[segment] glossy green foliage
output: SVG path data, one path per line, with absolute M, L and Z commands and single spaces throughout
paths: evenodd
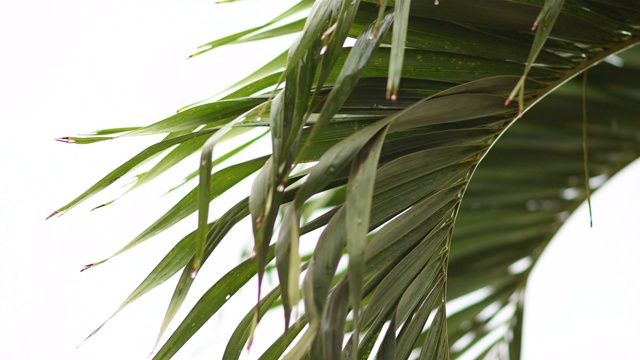
M 239 357 L 266 311 L 280 311 L 286 321 L 280 338 L 261 355 L 265 359 L 335 358 L 454 359 L 481 343 L 483 348 L 472 350 L 491 357 L 508 347 L 508 359 L 519 359 L 526 282 L 533 266 L 558 228 L 596 186 L 585 178 L 585 166 L 591 179 L 607 179 L 640 155 L 640 87 L 640 53 L 636 48 L 622 53 L 640 42 L 640 6 L 634 1 L 548 0 L 508 0 L 374 1 L 303 1 L 281 16 L 239 33 L 204 45 L 199 54 L 221 45 L 300 33 L 289 50 L 228 89 L 222 100 L 195 106 L 148 127 L 103 130 L 87 136 L 60 139 L 67 142 L 86 143 L 145 134 L 167 134 L 165 138 L 132 158 L 55 213 L 62 213 L 100 191 L 148 159 L 164 154 L 153 168 L 140 176 L 136 187 L 159 175 L 190 155 L 201 152 L 200 185 L 115 255 L 153 237 L 192 213 L 199 212 L 199 229 L 181 239 L 117 311 L 182 270 L 158 340 L 188 294 L 194 276 L 232 227 L 249 216 L 254 236 L 254 253 L 212 285 L 155 354 L 156 359 L 170 358 L 253 277 L 258 277 L 260 300 L 234 329 L 225 352 L 225 360 Z M 212 149 L 228 133 L 249 128 L 268 128 L 271 148 L 268 155 L 253 156 L 212 172 L 217 165 L 245 153 L 255 137 L 220 158 Z M 250 175 L 254 183 L 246 197 L 213 221 L 208 216 L 209 203 Z M 464 308 L 449 312 L 446 303 L 472 293 L 475 297 Z M 277 274 L 278 286 L 263 294 L 262 279 L 269 271 Z M 590 69 L 586 90 L 572 78 Z M 493 331 L 501 332 L 491 343 L 480 342 Z M 309 10 L 305 22 L 288 17 Z M 622 61 L 620 68 L 605 61 L 611 55 Z M 344 47 L 346 37 L 356 39 L 352 46 Z M 306 234 L 321 229 L 317 238 Z

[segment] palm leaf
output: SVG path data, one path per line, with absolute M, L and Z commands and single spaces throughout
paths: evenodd
M 231 226 L 251 215 L 256 254 L 214 283 L 156 354 L 157 359 L 172 357 L 223 304 L 251 278 L 276 269 L 281 284 L 247 313 L 230 340 L 225 357 L 237 358 L 263 312 L 284 308 L 285 328 L 280 338 L 264 353 L 263 358 L 366 358 L 375 351 L 380 358 L 456 358 L 468 352 L 495 354 L 508 346 L 508 358 L 519 358 L 525 289 L 529 273 L 551 238 L 574 209 L 597 187 L 594 179 L 607 179 L 640 155 L 640 92 L 634 79 L 640 78 L 640 52 L 634 49 L 621 53 L 640 42 L 640 6 L 633 1 L 549 0 L 444 0 L 437 6 L 431 2 L 390 2 L 333 0 L 314 2 L 303 28 L 296 21 L 267 28 L 310 5 L 305 0 L 275 20 L 206 45 L 211 47 L 300 31 L 290 51 L 236 85 L 224 99 L 196 107 L 144 128 L 105 130 L 86 137 L 67 138 L 79 143 L 110 139 L 116 135 L 173 134 L 130 160 L 57 212 L 62 212 L 89 198 L 151 156 L 178 144 L 157 166 L 164 171 L 204 144 L 204 135 L 219 137 L 230 127 L 270 127 L 272 150 L 268 159 L 256 157 L 218 171 L 230 175 L 218 180 L 207 162 L 201 169 L 200 240 L 193 233 L 185 237 L 125 302 L 124 306 L 184 267 L 163 326 L 163 331 L 188 293 L 193 267 L 204 263 Z M 206 217 L 208 201 L 260 168 L 249 197 L 211 224 Z M 124 249 L 155 235 L 197 209 L 196 201 L 187 198 Z M 301 236 L 315 229 L 322 229 L 310 254 L 300 253 Z M 470 294 L 475 298 L 462 308 L 449 312 L 447 303 Z M 291 311 L 302 299 L 305 313 L 290 327 Z M 573 78 L 589 69 L 589 78 L 585 88 Z M 620 68 L 604 61 L 617 54 L 624 63 Z M 343 47 L 346 36 L 358 38 L 353 47 Z M 242 121 L 233 119 L 254 108 Z M 517 96 L 518 106 L 504 105 Z

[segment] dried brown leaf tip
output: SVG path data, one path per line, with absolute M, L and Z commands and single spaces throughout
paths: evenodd
M 54 211 L 53 213 L 48 216 L 47 216 L 45 220 L 47 220 L 57 215 L 61 215 L 63 214 L 57 211 Z
M 92 263 L 90 264 L 84 265 L 82 269 L 81 268 L 80 272 L 83 272 L 95 266 L 96 265 L 100 263 Z
M 75 138 L 71 137 L 63 137 L 59 138 L 56 138 L 55 141 L 63 142 L 64 143 L 68 143 L 73 144 L 71 143 L 76 143 L 76 142 Z
M 89 269 L 101 264 L 104 263 L 110 259 L 111 258 L 107 258 L 90 264 L 84 265 L 84 267 L 79 271 L 82 272 Z

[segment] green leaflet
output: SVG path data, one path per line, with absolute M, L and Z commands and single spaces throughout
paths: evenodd
M 386 93 L 387 100 L 397 101 L 398 91 L 403 65 L 406 39 L 409 20 L 409 15 L 411 0 L 397 0 L 394 6 L 394 19 L 389 67 L 389 72 Z
M 185 266 L 193 255 L 195 251 L 195 231 L 186 236 L 178 242 L 160 262 L 145 278 L 123 302 L 109 318 L 107 319 L 86 337 L 83 343 L 93 336 L 105 326 L 107 322 L 120 312 L 120 311 L 146 293 L 163 283 Z
M 396 330 L 396 324 L 395 317 L 392 317 L 384 337 L 377 355 L 377 358 L 381 360 L 392 360 L 396 358 L 396 339 L 395 334 Z
M 223 357 L 225 359 L 238 359 L 253 333 L 253 328 L 257 322 L 256 315 L 258 313 L 266 313 L 273 305 L 280 295 L 279 287 L 275 287 L 271 292 L 261 299 L 259 304 L 260 308 L 259 310 L 255 308 L 251 309 L 238 325 L 228 342 Z M 249 347 L 250 343 L 246 346 Z
M 346 241 L 349 263 L 348 267 L 349 285 L 349 291 L 353 313 L 354 323 L 358 325 L 360 306 L 362 295 L 361 291 L 363 283 L 365 266 L 365 251 L 367 243 L 367 235 L 369 231 L 369 223 L 375 179 L 378 165 L 378 161 L 387 130 L 386 126 L 368 142 L 363 147 L 353 160 L 350 172 L 345 204 L 346 232 Z M 359 337 L 359 327 L 356 325 L 353 337 L 356 342 Z
M 109 257 L 100 261 L 87 265 L 85 269 L 101 264 L 158 234 L 170 227 L 194 212 L 198 210 L 198 204 L 196 200 L 198 196 L 198 188 L 196 187 L 184 197 L 166 213 L 122 248 Z M 262 157 L 238 164 L 230 166 L 215 173 L 214 175 L 217 180 L 210 185 L 210 201 L 226 191 L 238 182 L 258 170 L 266 161 L 266 157 Z
M 374 27 L 370 26 L 364 30 L 349 53 L 338 75 L 334 85 L 310 134 L 303 146 L 301 152 L 303 156 L 310 146 L 323 131 L 329 122 L 342 106 L 347 97 L 353 90 L 374 55 L 380 44 L 381 37 L 374 37 Z M 391 24 L 393 18 L 390 15 L 385 17 L 380 27 L 378 35 L 383 35 L 387 30 Z
M 319 91 L 322 89 L 328 77 L 334 69 L 336 62 L 343 53 L 343 45 L 351 27 L 357 12 L 360 4 L 359 0 L 353 1 L 343 1 L 341 7 L 331 28 L 322 35 L 325 43 L 324 49 L 326 49 L 322 57 L 322 62 L 317 82 L 314 96 L 317 96 Z
M 120 166 L 112 171 L 72 201 L 54 212 L 48 218 L 57 214 L 61 214 L 69 210 L 85 200 L 106 188 L 121 177 L 137 167 L 156 154 L 173 146 L 195 138 L 213 133 L 214 129 L 196 132 L 181 136 L 165 140 L 150 146 L 136 155 Z
M 432 289 L 427 296 L 420 300 L 418 306 L 413 312 L 413 317 L 405 325 L 398 336 L 395 355 L 397 359 L 408 359 L 415 346 L 415 343 L 425 326 L 429 316 L 430 316 L 435 305 L 442 298 L 443 282 L 443 278 L 437 278 L 435 284 L 429 283 L 427 289 Z M 417 280 L 413 283 L 419 284 Z M 429 273 L 423 272 L 426 276 Z
M 199 270 L 203 260 L 206 242 L 206 235 L 208 231 L 208 224 L 209 204 L 212 198 L 211 184 L 212 182 L 211 169 L 213 165 L 212 158 L 214 148 L 220 141 L 224 135 L 231 130 L 234 125 L 244 120 L 245 116 L 241 116 L 229 122 L 222 127 L 207 140 L 202 147 L 199 172 L 198 199 L 198 229 L 196 233 L 196 252 L 194 256 L 190 276 L 194 278 Z M 214 193 L 215 197 L 220 193 Z
M 297 269 L 297 267 L 291 267 L 289 263 L 297 264 L 298 253 L 292 251 L 298 241 L 297 230 L 301 215 L 302 205 L 312 193 L 319 190 L 335 179 L 338 174 L 346 167 L 359 148 L 365 145 L 374 134 L 366 133 L 353 143 L 349 151 L 338 154 L 332 153 L 330 149 L 321 159 L 319 164 L 311 170 L 308 180 L 303 184 L 299 193 L 292 205 L 288 208 L 283 222 L 284 226 L 278 239 L 277 248 L 280 249 L 277 253 L 278 272 L 283 288 L 285 315 L 287 325 L 291 306 L 297 302 L 297 273 L 289 273 L 290 269 Z M 322 129 L 338 110 L 344 101 L 344 97 L 353 90 L 368 60 L 379 43 L 370 39 L 372 28 L 368 28 L 358 40 L 347 61 L 351 65 L 342 69 L 334 88 L 328 98 L 318 120 L 300 152 L 304 154 L 306 150 L 313 142 L 314 135 L 320 134 Z M 386 30 L 391 22 L 388 16 L 382 31 Z M 329 163 L 324 159 L 333 159 Z M 292 295 L 288 293 L 291 286 Z
M 324 340 L 322 351 L 326 358 L 341 358 L 342 354 L 343 342 L 347 315 L 349 311 L 350 277 L 344 277 L 335 287 L 328 300 L 327 307 L 323 321 L 328 324 L 333 324 L 333 327 L 324 327 L 322 335 Z
M 214 167 L 240 153 L 253 144 L 264 137 L 269 132 L 265 132 L 239 146 L 220 156 L 214 159 L 213 160 L 211 165 Z M 187 175 L 181 183 L 175 186 L 168 191 L 169 192 L 173 191 L 182 186 L 194 178 L 199 175 L 199 169 Z M 145 176 L 149 176 L 150 171 L 145 174 Z M 201 141 L 203 144 L 206 139 L 201 139 Z M 187 153 L 187 149 L 180 149 Z M 156 166 L 160 167 L 160 163 Z
M 258 36 L 262 35 L 261 38 L 278 36 L 282 35 L 281 33 L 273 30 L 268 30 L 261 32 L 264 29 L 279 22 L 308 9 L 313 5 L 313 1 L 309 0 L 302 0 L 291 8 L 262 25 L 230 35 L 221 39 L 215 40 L 199 46 L 199 51 L 189 56 L 190 58 L 212 50 L 218 47 L 225 45 L 249 41 Z M 282 26 L 279 28 L 287 28 L 292 24 L 299 23 L 296 21 Z
M 264 102 L 265 99 L 257 98 L 241 98 L 235 99 L 219 100 L 215 102 L 194 107 L 188 109 L 180 112 L 168 118 L 145 127 L 126 133 L 125 136 L 137 136 L 180 131 L 185 130 L 191 130 L 199 126 L 206 125 L 213 127 L 220 127 L 228 123 L 232 120 L 258 105 Z
M 227 295 L 231 295 L 239 290 L 255 273 L 255 260 L 251 258 L 244 261 L 224 276 L 210 289 L 205 293 L 186 317 L 176 330 L 158 352 L 154 355 L 154 359 L 170 359 L 191 336 L 200 327 L 226 302 Z M 273 257 L 272 251 L 269 256 Z M 203 310 L 205 314 L 201 313 Z
M 421 358 L 441 360 L 449 359 L 449 348 L 447 340 L 446 313 L 446 309 L 443 303 L 443 305 L 439 307 L 422 346 L 422 351 L 420 355 Z
M 546 0 L 543 8 L 532 26 L 532 30 L 536 30 L 536 33 L 526 65 L 524 72 L 520 80 L 509 96 L 505 104 L 508 104 L 518 93 L 518 103 L 521 113 L 524 107 L 524 83 L 528 74 L 532 67 L 545 42 L 549 36 L 558 16 L 560 13 L 564 4 L 564 0 Z
M 317 2 L 295 47 L 231 89 L 226 100 L 194 108 L 146 128 L 114 129 L 67 141 L 90 142 L 105 140 L 130 131 L 131 135 L 170 132 L 167 137 L 106 177 L 61 212 L 86 199 L 152 156 L 176 146 L 151 174 L 156 174 L 190 151 L 190 147 L 256 105 L 272 127 L 274 138 L 273 159 L 254 159 L 252 165 L 229 170 L 237 173 L 228 186 L 264 164 L 253 188 L 249 205 L 256 229 L 256 259 L 214 285 L 216 295 L 205 295 L 157 356 L 170 357 L 224 302 L 224 289 L 239 289 L 254 273 L 277 267 L 283 294 L 269 293 L 241 323 L 228 348 L 236 356 L 251 336 L 259 315 L 282 301 L 286 316 L 299 300 L 300 257 L 298 235 L 325 225 L 303 281 L 305 313 L 262 357 L 278 359 L 300 331 L 305 333 L 288 357 L 328 358 L 370 355 L 378 336 L 385 336 L 378 356 L 405 358 L 418 351 L 427 358 L 448 358 L 450 345 L 472 332 L 475 336 L 468 345 L 451 350 L 451 357 L 458 357 L 500 325 L 517 335 L 520 330 L 523 304 L 520 296 L 531 267 L 566 217 L 582 200 L 588 181 L 582 177 L 581 123 L 576 123 L 576 86 L 571 85 L 539 102 L 557 86 L 611 54 L 638 43 L 638 5 L 624 0 L 615 2 L 512 0 L 443 0 L 438 7 L 431 2 L 395 2 L 397 32 L 392 37 L 376 36 L 388 20 L 386 1 L 368 0 L 352 2 L 336 1 Z M 606 63 L 590 72 L 589 168 L 593 175 L 605 179 L 638 156 L 637 60 L 632 57 L 617 71 Z M 129 303 L 184 266 L 190 269 L 195 247 L 192 235 L 187 235 L 122 305 Z M 299 30 L 300 22 L 294 21 L 267 28 L 259 26 L 215 44 L 249 41 Z M 200 238 L 208 230 L 202 259 L 214 249 L 233 220 L 201 224 Z M 450 300 L 474 291 L 486 291 L 484 298 L 452 315 L 445 307 L 445 291 Z M 375 41 L 363 41 L 347 51 L 339 48 L 346 35 L 354 36 L 371 23 Z M 191 282 L 187 270 L 180 281 L 165 319 L 173 317 Z M 514 309 L 511 319 L 501 321 L 491 313 L 485 322 L 476 315 L 494 301 L 503 309 Z M 143 238 L 165 229 L 187 214 L 186 202 L 167 218 L 161 219 Z M 502 106 L 517 82 L 521 110 L 531 109 L 520 122 L 517 108 Z M 506 344 L 513 359 L 519 354 L 519 334 L 512 339 L 498 338 L 484 352 Z M 391 82 L 398 80 L 398 102 L 385 101 L 386 78 L 392 69 Z M 275 247 L 270 243 L 281 205 L 289 202 Z M 288 181 L 292 167 L 304 162 L 310 166 L 298 183 Z M 267 96 L 253 96 L 285 80 L 284 89 Z M 347 257 L 344 246 L 356 264 L 345 272 L 337 265 Z M 383 46 L 363 64 L 362 49 L 372 49 Z M 397 51 L 405 32 L 407 47 L 401 60 Z M 369 207 L 368 225 L 354 226 Z M 529 29 L 537 15 L 539 26 L 535 37 Z M 343 341 L 356 328 L 358 332 L 345 347 Z M 248 121 L 241 126 L 266 126 L 260 121 Z M 298 190 L 285 199 L 285 185 Z M 437 310 L 433 322 L 426 323 L 433 309 Z M 237 218 L 248 213 L 246 201 Z M 512 265 L 519 262 L 526 264 L 516 271 Z M 314 214 L 310 202 L 319 204 Z M 460 326 L 471 319 L 472 327 Z
M 229 93 L 222 99 L 236 99 L 254 95 L 268 87 L 276 84 L 281 81 L 282 71 L 286 66 L 287 57 L 287 53 L 284 52 L 245 78 L 227 88 L 220 93 L 203 100 L 184 106 L 177 111 L 182 112 L 195 106 L 202 104 L 218 95 Z

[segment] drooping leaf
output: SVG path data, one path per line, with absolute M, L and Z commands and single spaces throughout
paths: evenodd
M 198 193 L 197 187 L 191 191 L 167 212 L 122 248 L 109 257 L 86 266 L 85 269 L 101 264 L 149 239 L 165 230 L 183 219 L 189 215 L 197 211 L 198 207 L 197 199 Z M 258 170 L 266 161 L 265 156 L 228 167 L 214 174 L 217 180 L 210 185 L 209 201 L 225 192 L 238 182 Z
M 368 357 L 382 335 L 380 355 L 407 358 L 418 353 L 429 358 L 461 357 L 500 325 L 508 330 L 505 336 L 493 338 L 480 353 L 508 345 L 511 358 L 517 357 L 520 332 L 522 311 L 521 294 L 528 275 L 552 236 L 598 180 L 607 178 L 640 155 L 636 80 L 640 63 L 631 56 L 619 69 L 606 63 L 590 70 L 587 129 L 590 179 L 584 179 L 580 87 L 567 81 L 605 59 L 620 64 L 620 59 L 608 57 L 639 43 L 640 8 L 631 1 L 446 0 L 439 2 L 389 2 L 376 0 L 315 2 L 300 36 L 288 54 L 284 54 L 231 89 L 224 100 L 194 108 L 146 128 L 131 129 L 131 135 L 169 132 L 180 141 L 161 140 L 162 145 L 118 170 L 124 173 L 155 154 L 203 135 L 202 125 L 215 131 L 256 105 L 261 119 L 243 122 L 242 127 L 271 126 L 274 156 L 266 160 L 252 190 L 250 204 L 256 238 L 256 256 L 248 273 L 228 286 L 240 289 L 248 277 L 278 269 L 282 294 L 269 293 L 242 322 L 229 347 L 236 356 L 251 336 L 259 314 L 282 305 L 287 318 L 298 300 L 298 282 L 305 261 L 310 258 L 302 286 L 305 313 L 262 356 L 278 359 L 291 344 L 290 358 Z M 368 225 L 358 226 L 349 209 L 367 199 L 348 196 L 350 169 L 371 168 L 364 153 L 384 128 L 388 131 L 380 148 L 375 173 L 367 170 L 373 184 Z M 198 304 L 160 352 L 171 357 L 219 308 L 219 296 Z M 175 249 L 191 253 L 173 254 L 132 295 L 147 292 L 177 267 L 193 259 L 193 246 L 181 242 Z M 286 21 L 268 28 L 260 26 L 220 42 L 240 42 L 295 31 L 301 23 Z M 356 237 L 365 248 L 360 291 L 356 287 L 358 275 L 345 268 Z M 447 310 L 446 303 L 471 292 L 483 293 L 478 301 L 454 313 Z M 322 231 L 312 254 L 301 253 L 300 235 L 316 228 Z M 206 251 L 212 251 L 224 233 L 217 221 L 210 225 Z M 390 67 L 396 69 L 391 81 L 398 80 L 397 102 L 386 101 L 385 94 Z M 395 24 L 400 29 L 388 36 L 377 32 L 390 23 L 391 11 L 407 15 Z M 108 130 L 76 141 L 99 142 L 128 131 Z M 181 218 L 183 209 L 153 225 L 161 232 Z M 373 27 L 372 38 L 341 50 L 345 37 L 363 37 Z M 502 106 L 516 84 L 521 109 Z M 78 200 L 82 201 L 108 185 L 109 177 Z M 479 313 L 494 305 L 500 310 L 478 318 Z M 271 236 L 281 227 L 277 245 L 271 245 Z M 185 293 L 176 293 L 173 298 L 174 308 Z M 530 31 L 539 16 L 536 35 Z M 301 177 L 289 182 L 293 170 Z M 398 50 L 403 48 L 404 58 L 399 63 Z M 368 59 L 362 56 L 380 46 Z M 458 341 L 473 335 L 466 345 Z M 360 307 L 363 315 L 353 321 Z M 507 320 L 495 316 L 501 310 Z M 302 341 L 292 344 L 300 332 Z M 237 176 L 228 185 L 245 177 Z
M 186 141 L 212 133 L 216 130 L 206 130 L 188 134 L 183 136 L 166 140 L 150 146 L 108 174 L 72 201 L 57 210 L 52 214 L 49 217 L 66 212 L 80 203 L 104 189 L 113 183 L 121 177 L 137 167 L 156 154 L 171 147 Z
M 387 130 L 384 128 L 363 147 L 353 160 L 350 172 L 345 204 L 346 232 L 346 244 L 348 252 L 349 266 L 349 290 L 354 323 L 358 324 L 365 266 L 365 251 L 367 243 L 367 235 L 369 231 L 369 223 L 375 179 L 378 161 Z M 353 336 L 356 341 L 359 337 L 359 328 L 356 324 Z
M 565 1 L 563 0 L 546 0 L 543 8 L 533 24 L 532 29 L 536 31 L 536 34 L 527 60 L 525 69 L 521 79 L 508 97 L 506 104 L 515 98 L 516 94 L 518 94 L 518 100 L 519 108 L 522 110 L 524 106 L 524 82 L 544 44 L 549 36 L 558 16 L 559 16 Z
M 409 19 L 409 15 L 411 0 L 397 0 L 394 9 L 394 20 L 392 36 L 391 51 L 389 65 L 389 71 L 386 94 L 386 99 L 393 101 L 397 101 L 398 92 L 403 65 L 406 39 Z

